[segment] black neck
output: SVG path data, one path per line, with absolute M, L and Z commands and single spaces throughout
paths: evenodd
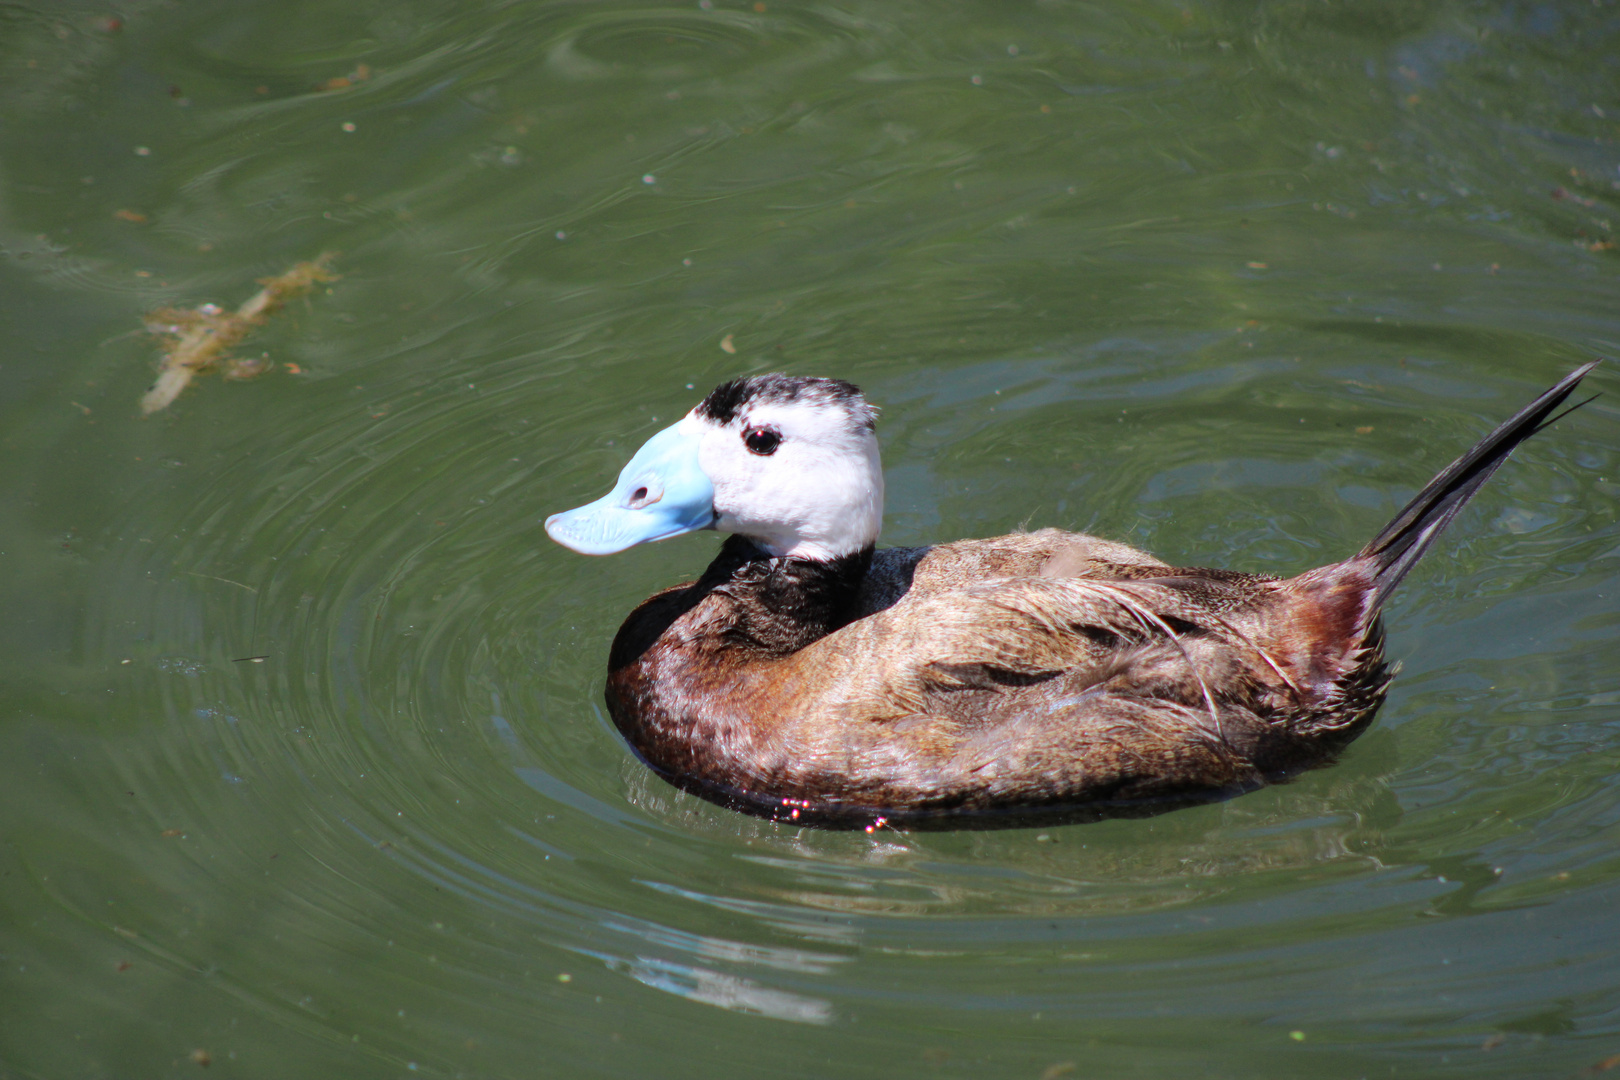
M 796 651 L 845 625 L 854 617 L 861 584 L 871 563 L 873 548 L 825 561 L 771 556 L 748 540 L 736 535 L 728 537 L 699 580 L 686 588 L 662 593 L 643 603 L 621 626 L 610 655 L 611 672 L 638 661 L 675 624 L 712 596 L 729 602 L 726 616 L 702 624 L 721 627 L 718 638 L 701 632 L 681 647 L 704 647 L 701 642 L 770 655 L 783 655 Z
M 698 584 L 699 589 L 713 580 L 710 590 L 737 600 L 737 623 L 727 632 L 734 642 L 776 654 L 795 651 L 847 624 L 853 616 L 856 598 L 874 554 L 871 545 L 853 554 L 822 560 L 770 556 L 742 536 L 729 537 Z

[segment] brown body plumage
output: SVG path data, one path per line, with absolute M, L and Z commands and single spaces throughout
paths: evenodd
M 1290 578 L 1174 567 L 1122 544 L 1055 529 L 916 549 L 862 550 L 828 559 L 773 557 L 742 536 L 730 537 L 701 579 L 645 600 L 624 623 L 612 647 L 606 702 L 622 733 L 648 764 L 671 783 L 724 805 L 780 820 L 840 827 L 896 825 L 954 827 L 1145 813 L 1239 793 L 1329 761 L 1370 722 L 1389 684 L 1379 613 L 1390 591 L 1518 443 L 1544 426 L 1591 364 L 1532 402 L 1433 480 L 1383 532 L 1352 558 Z
M 700 582 L 659 594 L 638 608 L 621 630 L 611 655 L 607 703 L 623 734 L 653 767 L 677 786 L 736 808 L 782 819 L 818 824 L 918 823 L 966 816 L 1026 819 L 1042 811 L 1100 813 L 1237 793 L 1320 761 L 1359 732 L 1378 705 L 1387 682 L 1377 619 L 1366 610 L 1369 576 L 1340 566 L 1290 580 L 1168 566 L 1132 548 L 1076 534 L 1048 530 L 924 549 L 878 551 L 864 576 L 856 565 L 825 583 L 826 568 L 781 565 L 734 537 Z M 829 584 L 846 606 L 806 604 L 803 593 Z M 805 623 L 806 609 L 825 612 L 825 622 Z

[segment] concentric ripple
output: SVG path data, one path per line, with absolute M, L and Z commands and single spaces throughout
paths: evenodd
M 701 571 L 715 539 L 699 535 L 590 560 L 548 542 L 540 520 L 603 493 L 633 450 L 725 377 L 774 368 L 852 378 L 881 406 L 891 544 L 907 545 L 1049 525 L 1093 530 L 1185 563 L 1293 573 L 1354 551 L 1438 468 L 1554 378 L 1616 341 L 1612 194 L 1604 12 L 1320 6 L 936 7 L 883 4 L 412 4 L 127 5 L 123 15 L 17 12 L 5 41 L 0 368 L 0 761 L 5 761 L 0 1067 L 25 1075 L 165 1075 L 201 1067 L 270 1076 L 864 1076 L 1567 1075 L 1615 1052 L 1616 720 L 1617 411 L 1601 398 L 1524 445 L 1399 593 L 1389 612 L 1391 652 L 1406 665 L 1378 722 L 1333 766 L 1244 798 L 1145 820 L 998 833 L 836 834 L 763 823 L 678 793 L 636 763 L 600 700 L 607 643 L 640 598 Z M 162 304 L 240 303 L 262 277 L 327 249 L 342 280 L 281 312 L 249 342 L 277 367 L 242 385 L 204 376 L 162 415 L 135 416 L 155 355 L 139 316 Z

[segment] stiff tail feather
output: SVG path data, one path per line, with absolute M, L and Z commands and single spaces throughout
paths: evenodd
M 1369 611 L 1375 612 L 1446 527 L 1495 472 L 1519 444 L 1563 416 L 1553 414 L 1586 375 L 1601 361 L 1594 361 L 1580 367 L 1517 412 L 1436 476 L 1353 560 L 1373 567 L 1374 591 Z M 1586 404 L 1584 400 L 1565 412 Z

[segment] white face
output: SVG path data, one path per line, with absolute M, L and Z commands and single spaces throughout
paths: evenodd
M 699 465 L 714 485 L 715 528 L 749 537 L 772 555 L 824 559 L 852 553 L 876 542 L 881 526 L 884 487 L 876 436 L 837 404 L 811 400 L 763 402 L 745 407 L 725 426 L 691 412 L 678 427 L 700 438 Z

